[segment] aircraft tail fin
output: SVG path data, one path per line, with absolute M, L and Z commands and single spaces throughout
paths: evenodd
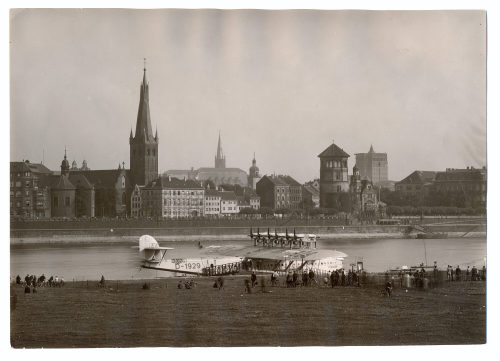
M 155 238 L 149 235 L 144 235 L 139 238 L 139 251 L 142 251 L 147 248 L 159 248 L 159 245 Z

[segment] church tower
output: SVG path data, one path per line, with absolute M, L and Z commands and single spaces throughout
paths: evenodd
M 67 176 L 69 174 L 70 168 L 69 161 L 67 160 L 66 149 L 65 147 L 64 159 L 61 163 L 60 170 L 61 168 L 61 175 Z
M 131 129 L 130 134 L 129 142 L 130 146 L 130 169 L 134 184 L 145 185 L 158 178 L 158 146 L 159 142 L 158 133 L 153 136 L 150 116 L 149 103 L 149 86 L 146 75 L 146 67 L 144 63 L 144 70 L 142 83 L 140 89 L 140 97 L 135 134 L 134 137 Z
M 217 150 L 215 158 L 215 168 L 226 168 L 226 160 L 222 150 L 221 142 L 220 131 L 219 134 Z
M 255 153 L 254 154 L 252 162 L 252 166 L 249 168 L 248 185 L 250 187 L 254 190 L 256 189 L 256 185 L 257 183 L 261 178 L 259 173 L 259 169 L 256 164 Z

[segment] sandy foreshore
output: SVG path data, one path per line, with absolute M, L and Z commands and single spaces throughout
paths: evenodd
M 126 347 L 167 346 L 281 346 L 378 345 L 465 344 L 481 344 L 486 342 L 486 282 L 446 282 L 440 287 L 428 290 L 395 288 L 390 298 L 382 294 L 380 286 L 317 288 L 254 287 L 251 294 L 246 293 L 242 276 L 225 277 L 224 289 L 219 290 L 212 287 L 214 280 L 209 278 L 197 278 L 197 287 L 190 289 L 177 289 L 178 279 L 172 279 L 147 281 L 150 286 L 149 290 L 142 290 L 143 281 L 111 281 L 103 288 L 97 286 L 97 282 L 71 282 L 62 288 L 40 288 L 36 294 L 24 294 L 21 286 L 13 286 L 10 291 L 17 299 L 15 309 L 11 313 L 11 345 L 16 348 Z
M 27 244 L 97 244 L 130 243 L 137 243 L 139 236 L 96 236 L 74 235 L 51 235 L 49 236 L 25 237 L 11 237 L 10 242 L 11 246 Z M 239 234 L 227 234 L 223 235 L 176 235 L 154 236 L 159 242 L 179 241 L 220 241 L 249 240 L 248 236 Z M 329 233 L 325 234 L 318 234 L 321 239 L 392 239 L 405 238 L 401 233 Z M 486 238 L 486 232 L 470 232 L 464 235 L 464 232 L 448 232 L 448 238 L 462 237 L 467 238 Z M 415 239 L 415 234 L 410 236 Z

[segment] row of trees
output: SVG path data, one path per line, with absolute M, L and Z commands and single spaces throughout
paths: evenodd
M 280 214 L 281 215 L 300 215 L 298 214 L 314 216 L 323 215 L 335 215 L 339 213 L 336 209 L 330 208 L 318 208 L 303 210 L 304 209 L 299 210 L 283 209 L 274 209 L 266 207 L 263 207 L 257 210 L 250 208 L 245 208 L 241 209 L 239 213 L 249 215 L 253 214 L 270 215 Z
M 469 207 L 465 208 L 453 207 L 430 207 L 424 206 L 420 207 L 408 206 L 388 206 L 386 212 L 388 216 L 436 216 L 441 215 L 445 216 L 466 215 L 482 215 L 487 211 L 483 208 L 473 208 Z
M 412 195 L 406 196 L 402 193 L 397 191 L 392 191 L 382 188 L 380 192 L 381 201 L 385 203 L 389 206 L 407 206 L 420 207 L 424 206 L 429 207 L 450 207 L 465 208 L 470 205 L 474 208 L 482 206 L 479 204 L 474 204 L 473 200 L 481 197 L 481 191 L 468 191 L 468 193 L 461 191 L 440 192 L 433 190 L 417 195 Z

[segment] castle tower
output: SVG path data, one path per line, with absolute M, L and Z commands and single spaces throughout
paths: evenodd
M 388 162 L 387 153 L 381 153 L 375 152 L 373 147 L 371 144 L 369 151 L 366 153 L 356 153 L 356 165 L 359 169 L 362 180 L 363 179 L 367 178 L 375 184 L 382 184 L 388 180 Z
M 219 130 L 219 134 L 217 150 L 215 158 L 215 168 L 226 168 L 226 161 L 225 156 L 223 153 L 221 143 L 220 131 Z
M 149 86 L 146 75 L 146 67 L 144 64 L 144 69 L 143 78 L 140 89 L 140 97 L 135 134 L 134 136 L 131 129 L 129 141 L 130 147 L 130 169 L 134 184 L 145 185 L 149 182 L 158 178 L 158 145 L 159 143 L 158 132 L 153 136 L 150 116 L 149 103 Z
M 317 156 L 320 158 L 320 207 L 325 208 L 334 208 L 340 211 L 349 211 L 350 207 L 350 201 L 348 192 L 349 188 L 347 161 L 349 156 L 345 151 L 333 143 L 322 152 L 322 153 Z

